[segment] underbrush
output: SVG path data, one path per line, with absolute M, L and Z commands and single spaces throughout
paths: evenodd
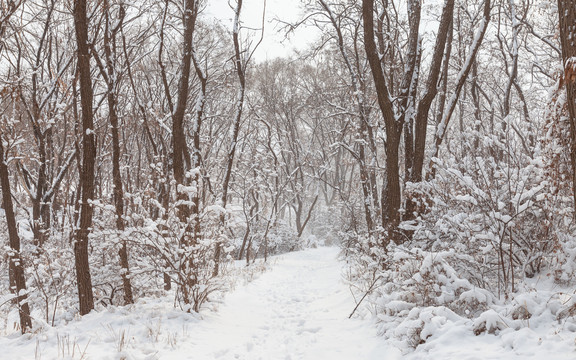
M 472 337 L 486 334 L 502 337 L 514 332 L 529 330 L 537 338 L 544 338 L 548 332 L 567 335 L 576 330 L 576 293 L 572 284 L 558 281 L 553 274 L 545 273 L 517 282 L 515 293 L 510 293 L 505 297 L 475 285 L 470 273 L 458 270 L 470 265 L 473 259 L 470 255 L 449 251 L 433 252 L 415 248 L 409 250 L 404 246 L 391 246 L 388 250 L 386 262 L 374 261 L 378 251 L 372 249 L 370 255 L 354 249 L 346 248 L 348 263 L 345 273 L 357 301 L 363 300 L 355 313 L 376 319 L 379 334 L 407 354 L 440 337 L 451 328 L 460 327 Z M 357 244 L 368 242 L 365 238 Z
M 509 151 L 516 138 L 508 133 L 505 137 L 483 135 L 484 143 L 470 144 L 469 152 L 441 160 L 435 159 L 436 174 L 433 180 L 406 184 L 405 193 L 416 209 L 409 220 L 400 225 L 399 233 L 387 248 L 380 247 L 382 234 L 369 235 L 351 231 L 342 234 L 343 254 L 348 264 L 346 275 L 362 311 L 376 319 L 380 333 L 407 354 L 441 336 L 449 327 L 460 326 L 469 336 L 495 335 L 501 338 L 516 332 L 533 331 L 536 338 L 551 339 L 558 334 L 567 339 L 575 327 L 576 305 L 576 242 L 571 189 L 563 179 L 550 153 L 557 154 L 554 150 L 538 150 L 531 154 L 520 154 Z

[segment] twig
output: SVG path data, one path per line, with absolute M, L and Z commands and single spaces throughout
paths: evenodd
M 348 318 L 351 318 L 354 314 L 362 302 L 366 297 L 368 295 L 373 291 L 376 284 L 381 278 L 381 276 L 376 277 L 373 282 L 369 288 L 364 294 L 351 313 Z

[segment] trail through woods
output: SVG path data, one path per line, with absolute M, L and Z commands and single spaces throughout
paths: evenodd
M 376 336 L 376 326 L 368 320 L 347 318 L 356 304 L 341 276 L 342 263 L 337 260 L 338 248 L 318 248 L 286 254 L 271 258 L 271 267 L 265 272 L 256 274 L 256 279 L 244 285 L 242 281 L 218 303 L 213 299 L 200 314 L 191 314 L 174 307 L 172 294 L 159 297 L 140 298 L 134 305 L 101 307 L 82 317 L 62 315 L 55 327 L 36 324 L 32 334 L 21 336 L 16 329 L 4 336 L 0 336 L 0 359 L 93 359 L 160 360 L 164 359 L 219 360 L 393 360 L 400 359 L 423 360 L 433 359 L 468 360 L 519 360 L 534 359 L 561 360 L 574 358 L 574 323 L 569 319 L 563 324 L 547 325 L 554 322 L 545 313 L 538 319 L 531 319 L 530 325 L 517 331 L 511 328 L 504 330 L 497 336 L 490 334 L 475 336 L 471 328 L 472 321 L 467 319 L 449 320 L 440 316 L 433 317 L 428 328 L 431 336 L 413 353 L 399 342 Z M 417 328 L 419 321 L 403 321 L 394 331 L 398 337 Z M 18 322 L 15 314 L 7 323 Z M 33 313 L 33 317 L 39 322 L 39 317 Z M 405 349 L 406 355 L 402 356 L 401 349 Z
M 16 331 L 0 339 L 1 359 L 138 359 L 157 360 L 161 359 L 226 360 L 230 359 L 259 360 L 345 360 L 400 359 L 400 351 L 377 337 L 374 325 L 367 321 L 347 318 L 355 304 L 348 288 L 342 281 L 341 272 L 342 264 L 337 260 L 338 248 L 318 248 L 286 254 L 271 258 L 272 267 L 247 284 L 238 284 L 236 288 L 225 296 L 222 304 L 208 303 L 215 310 L 205 309 L 199 315 L 189 314 L 174 308 L 171 296 L 142 298 L 133 305 L 117 307 L 111 306 L 100 308 L 81 318 L 75 317 L 53 327 L 47 325 L 35 330 L 35 334 L 22 336 Z
M 197 336 L 191 337 L 191 351 L 198 353 L 198 359 L 290 359 L 393 359 L 398 352 L 385 346 L 382 338 L 377 338 L 375 329 L 365 322 L 347 318 L 355 304 L 347 287 L 341 280 L 341 265 L 337 260 L 338 249 L 334 248 L 320 248 L 283 255 L 271 270 L 253 282 L 229 295 L 220 310 L 200 325 Z

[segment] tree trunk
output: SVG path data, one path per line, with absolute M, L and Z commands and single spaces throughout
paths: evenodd
M 371 68 L 377 95 L 378 103 L 384 120 L 386 132 L 386 142 L 385 146 L 386 154 L 386 164 L 385 187 L 383 192 L 385 200 L 382 204 L 383 210 L 382 214 L 383 228 L 390 230 L 387 238 L 383 239 L 382 246 L 386 247 L 391 239 L 396 236 L 396 228 L 400 220 L 400 216 L 399 212 L 401 201 L 399 168 L 398 161 L 398 152 L 403 124 L 397 121 L 386 82 L 381 65 L 380 58 L 376 47 L 374 27 L 374 0 L 363 0 L 362 6 L 364 29 L 364 42 L 366 54 Z
M 358 111 L 359 130 L 357 134 L 357 139 L 358 153 L 354 156 L 359 165 L 360 180 L 364 201 L 362 201 L 367 228 L 369 234 L 373 234 L 378 226 L 374 221 L 382 216 L 382 208 L 383 204 L 378 199 L 377 183 L 375 177 L 374 171 L 369 168 L 368 164 L 371 162 L 367 160 L 367 153 L 365 144 L 374 144 L 373 137 L 369 124 L 367 107 L 365 103 L 366 91 L 363 80 L 358 71 L 354 68 L 350 59 L 359 57 L 358 48 L 355 47 L 355 53 L 349 56 L 344 43 L 344 36 L 342 32 L 341 24 L 335 13 L 324 0 L 319 0 L 322 7 L 326 12 L 335 31 L 338 48 L 348 70 Z M 373 159 L 376 157 L 375 146 L 373 149 Z
M 108 91 L 107 96 L 108 108 L 112 137 L 112 144 L 113 182 L 114 188 L 113 195 L 116 212 L 116 226 L 118 231 L 121 236 L 125 229 L 124 217 L 124 202 L 123 185 L 120 167 L 120 149 L 118 116 L 117 109 L 117 75 L 115 71 L 113 53 L 116 48 L 115 40 L 117 31 L 121 28 L 125 13 L 123 5 L 120 6 L 119 18 L 115 28 L 111 29 L 111 20 L 108 13 L 106 17 L 104 37 L 104 49 L 106 60 L 106 67 Z M 122 279 L 124 294 L 124 300 L 126 304 L 131 304 L 134 302 L 129 270 L 128 252 L 126 240 L 121 240 L 121 247 L 119 251 L 120 265 L 122 269 Z M 109 3 L 106 1 L 105 5 L 108 11 Z
M 314 208 L 317 202 L 319 195 L 316 195 L 313 201 L 308 210 L 306 217 L 302 223 L 301 218 L 301 210 L 297 218 L 297 236 L 299 239 L 302 235 L 311 217 Z
M 84 315 L 90 312 L 94 307 L 94 302 L 89 264 L 88 247 L 88 237 L 92 226 L 93 208 L 89 202 L 94 198 L 94 179 L 96 148 L 96 143 L 93 120 L 93 93 L 90 69 L 90 61 L 88 36 L 87 0 L 77 0 L 74 9 L 75 25 L 78 49 L 78 69 L 80 81 L 80 90 L 82 114 L 82 135 L 83 153 L 82 170 L 80 176 L 80 182 L 82 187 L 80 213 L 80 226 L 77 231 L 74 246 L 80 314 Z
M 20 239 L 18 234 L 12 199 L 8 169 L 4 153 L 3 140 L 0 136 L 0 178 L 5 215 L 8 229 L 10 250 L 9 257 L 9 270 L 13 284 L 15 285 L 16 300 L 19 312 L 21 330 L 23 334 L 32 327 L 30 313 L 30 309 L 27 301 L 26 288 L 26 282 L 24 274 L 24 265 L 20 253 Z
M 422 173 L 425 151 L 426 135 L 427 131 L 429 110 L 438 90 L 438 81 L 440 76 L 442 60 L 446 49 L 446 45 L 453 18 L 454 0 L 446 0 L 440 23 L 429 74 L 426 85 L 426 89 L 423 96 L 419 102 L 418 107 L 415 124 L 414 153 L 414 167 L 412 172 L 410 181 L 419 183 L 422 179 Z M 450 59 L 445 59 L 446 62 Z
M 223 209 L 226 209 L 227 199 L 234 161 L 243 109 L 246 83 L 245 70 L 246 65 L 241 56 L 242 52 L 241 50 L 239 37 L 240 23 L 240 16 L 242 8 L 242 0 L 238 0 L 236 9 L 233 27 L 233 40 L 235 52 L 234 59 L 236 71 L 240 86 L 236 101 L 236 110 L 233 125 L 232 139 L 228 153 L 227 162 L 222 191 L 221 202 Z M 219 241 L 215 246 L 215 263 L 213 272 L 213 276 L 217 276 L 219 272 L 219 268 L 222 244 Z M 220 219 L 223 227 L 225 226 L 225 214 L 222 214 Z
M 414 135 L 413 128 L 415 113 L 415 107 L 417 88 L 419 80 L 421 56 L 421 40 L 419 34 L 419 27 L 421 15 L 421 6 L 419 0 L 411 0 L 407 2 L 407 6 L 409 25 L 408 46 L 406 60 L 405 70 L 400 87 L 400 92 L 398 96 L 400 100 L 400 117 L 399 121 L 403 124 L 404 130 L 404 147 L 405 155 L 404 159 L 405 167 L 405 181 L 410 181 L 414 168 Z M 384 44 L 384 38 L 378 41 Z M 383 37 L 383 34 L 378 34 L 379 37 Z
M 435 168 L 432 160 L 438 156 L 440 147 L 445 139 L 447 133 L 447 129 L 456 106 L 461 92 L 464 86 L 474 63 L 490 21 L 491 0 L 484 0 L 483 18 L 480 21 L 479 29 L 476 32 L 468 54 L 456 80 L 456 85 L 448 102 L 446 111 L 438 125 L 434 139 L 432 154 L 427 179 L 431 179 L 435 177 Z
M 195 0 L 186 0 L 183 16 L 184 29 L 183 38 L 183 48 L 181 73 L 179 81 L 177 105 L 172 117 L 173 157 L 173 173 L 176 184 L 177 200 L 183 202 L 178 208 L 178 217 L 185 230 L 180 240 L 180 248 L 189 248 L 197 242 L 198 232 L 191 233 L 195 229 L 189 224 L 191 208 L 187 203 L 190 196 L 180 188 L 186 184 L 186 172 L 191 166 L 191 161 L 185 136 L 184 125 L 184 117 L 188 103 L 190 75 L 193 53 L 193 36 L 195 27 L 197 11 Z M 192 301 L 190 292 L 197 282 L 196 269 L 192 259 L 195 257 L 190 254 L 182 254 L 183 258 L 181 262 L 180 275 L 182 297 L 185 304 L 190 304 Z M 194 218 L 195 223 L 199 222 Z
M 185 182 L 185 172 L 190 166 L 190 158 L 186 141 L 184 129 L 184 117 L 186 110 L 189 91 L 190 74 L 192 61 L 192 44 L 196 18 L 195 0 L 186 0 L 186 5 L 184 11 L 183 55 L 182 60 L 181 74 L 178 89 L 178 97 L 175 111 L 172 117 L 173 122 L 172 126 L 173 136 L 173 173 L 177 184 L 182 186 Z M 181 205 L 179 211 L 180 218 L 184 223 L 187 219 L 189 214 L 189 207 L 186 205 Z M 178 190 L 179 196 L 183 195 Z
M 574 205 L 576 210 L 576 6 L 572 0 L 558 0 L 558 7 L 560 30 L 560 37 L 562 48 L 562 56 L 564 68 L 564 83 L 567 93 L 567 105 L 570 117 L 571 143 L 570 155 L 573 173 L 573 189 Z

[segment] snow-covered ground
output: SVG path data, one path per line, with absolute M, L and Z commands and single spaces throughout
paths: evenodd
M 199 359 L 310 359 L 393 359 L 392 352 L 376 334 L 375 328 L 363 321 L 346 319 L 355 305 L 346 286 L 341 282 L 340 265 L 336 260 L 338 250 L 334 248 L 321 248 L 283 255 L 270 272 L 264 274 L 252 283 L 228 296 L 225 305 L 220 308 L 217 314 L 212 314 L 199 326 L 198 336 L 191 339 L 186 354 L 196 353 Z
M 0 339 L 1 359 L 57 359 L 61 358 L 108 359 L 278 359 L 396 359 L 401 355 L 377 336 L 374 326 L 367 321 L 347 318 L 355 305 L 347 286 L 341 282 L 340 265 L 337 260 L 338 248 L 320 248 L 287 254 L 275 258 L 273 268 L 245 286 L 240 286 L 226 297 L 224 302 L 216 310 L 202 313 L 201 318 L 175 310 L 169 300 L 141 300 L 132 307 L 109 307 L 102 311 L 92 313 L 65 326 L 45 329 L 34 335 L 20 336 L 16 334 Z
M 317 248 L 283 255 L 274 259 L 272 268 L 253 281 L 234 290 L 213 310 L 206 310 L 200 315 L 188 314 L 173 308 L 169 298 L 140 300 L 137 304 L 127 307 L 109 307 L 72 321 L 66 325 L 39 329 L 32 335 L 20 336 L 16 333 L 0 339 L 0 359 L 242 359 L 285 360 L 308 359 L 312 360 L 417 359 L 576 359 L 574 334 L 563 332 L 558 336 L 569 337 L 558 342 L 546 341 L 544 345 L 536 332 L 529 330 L 503 332 L 500 336 L 485 334 L 476 337 L 465 323 L 452 322 L 435 324 L 437 331 L 415 352 L 403 357 L 399 350 L 381 337 L 376 337 L 376 327 L 369 320 L 347 319 L 355 304 L 348 288 L 341 280 L 341 265 L 337 260 L 338 248 Z

